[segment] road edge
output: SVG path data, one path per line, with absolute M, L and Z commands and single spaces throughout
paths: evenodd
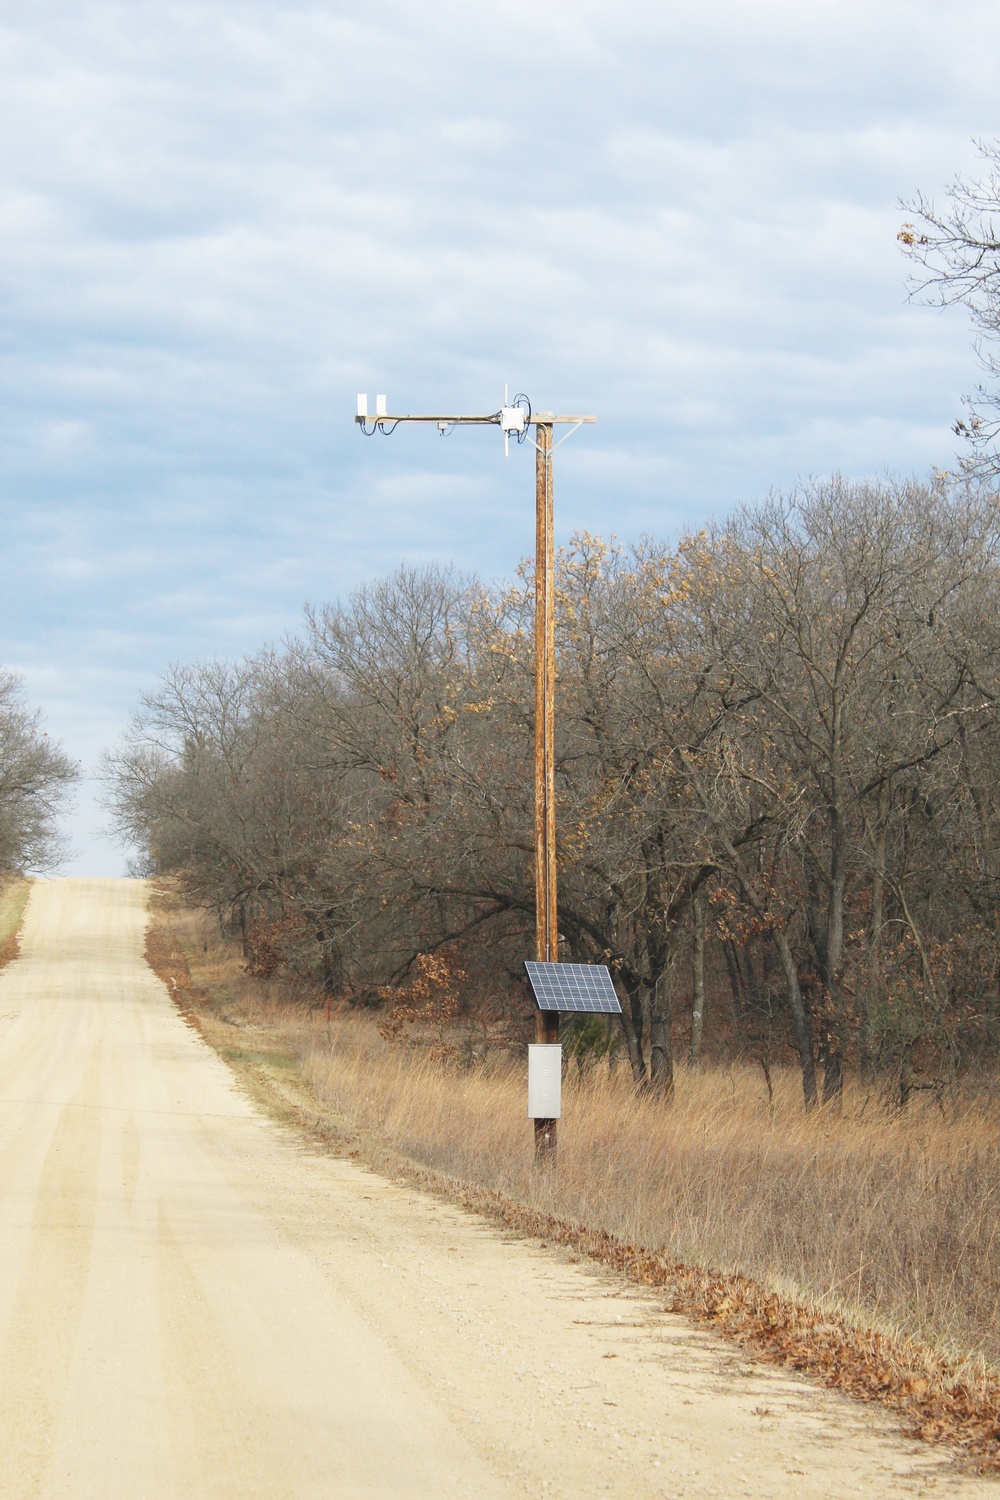
M 665 1298 L 664 1308 L 724 1337 L 760 1361 L 798 1372 L 852 1399 L 880 1406 L 900 1420 L 903 1434 L 950 1450 L 956 1464 L 979 1473 L 1000 1474 L 1000 1381 L 985 1376 L 974 1386 L 957 1373 L 957 1366 L 935 1350 L 870 1327 L 857 1326 L 827 1310 L 787 1298 L 743 1276 L 685 1264 L 627 1244 L 613 1236 L 518 1204 L 498 1193 L 430 1169 L 356 1127 L 314 1095 L 297 1069 L 288 1069 L 294 1054 L 255 1035 L 243 1042 L 239 1028 L 213 1014 L 210 996 L 195 985 L 186 955 L 151 903 L 145 950 L 150 967 L 163 981 L 181 1016 L 223 1060 L 263 1111 L 326 1153 L 355 1160 L 388 1179 L 424 1190 L 525 1239 L 571 1252 Z
M 33 882 L 30 878 L 22 875 L 12 875 L 0 880 L 0 971 L 18 957 L 20 949 L 19 938 Z

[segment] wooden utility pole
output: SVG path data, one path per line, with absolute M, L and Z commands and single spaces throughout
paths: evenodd
M 536 958 L 540 961 L 558 962 L 558 917 L 556 847 L 554 725 L 555 671 L 555 629 L 552 440 L 553 425 L 538 418 L 536 430 L 535 669 L 534 807 L 536 894 Z M 534 1119 L 536 1158 L 550 1157 L 556 1147 L 557 1123 L 556 1119 Z M 559 1013 L 539 1010 L 536 1017 L 536 1042 L 557 1043 L 559 1038 Z
M 536 488 L 535 627 L 535 717 L 534 802 L 536 893 L 536 958 L 541 961 L 558 962 L 557 891 L 555 828 L 554 692 L 555 684 L 555 640 L 552 446 L 552 425 L 539 422 L 537 429 Z
M 553 505 L 553 429 L 556 424 L 570 427 L 559 441 L 564 441 L 578 426 L 595 423 L 596 417 L 532 412 L 526 397 L 515 397 L 513 406 L 508 406 L 505 389 L 504 405 L 498 412 L 485 414 L 389 414 L 384 395 L 376 398 L 376 413 L 369 414 L 366 395 L 359 395 L 356 421 L 368 436 L 377 431 L 387 436 L 401 423 L 434 423 L 443 436 L 459 425 L 498 425 L 504 435 L 505 451 L 511 433 L 520 441 L 527 436 L 536 449 L 535 667 L 535 724 L 534 805 L 536 912 L 536 959 L 545 962 L 558 962 L 558 932 L 554 729 L 555 711 L 555 613 Z M 553 1119 L 534 1119 L 536 1154 L 540 1160 L 551 1156 L 555 1149 L 557 1121 Z M 536 1042 L 558 1043 L 559 1013 L 539 1010 L 536 1021 Z M 528 428 L 536 428 L 536 438 L 531 440 Z

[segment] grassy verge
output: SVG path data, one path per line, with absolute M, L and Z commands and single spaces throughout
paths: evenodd
M 31 888 L 31 881 L 26 877 L 12 876 L 0 883 L 0 969 L 16 957 L 18 953 L 18 933 Z
M 1000 1469 L 1000 1258 L 993 1251 L 1000 1223 L 1000 1106 L 985 1097 L 921 1103 L 902 1120 L 888 1114 L 876 1095 L 854 1092 L 840 1115 L 802 1116 L 793 1075 L 775 1076 L 773 1100 L 751 1069 L 716 1070 L 683 1078 L 674 1103 L 636 1097 L 626 1076 L 602 1066 L 568 1077 L 557 1171 L 535 1170 L 521 1072 L 502 1054 L 466 1073 L 438 1062 L 425 1050 L 387 1042 L 363 1015 L 324 1014 L 278 984 L 248 979 L 237 955 L 195 916 L 160 901 L 150 933 L 148 955 L 183 1009 L 268 1107 L 338 1150 L 360 1156 L 379 1169 L 431 1188 L 523 1233 L 572 1248 L 664 1294 L 667 1307 L 706 1323 L 761 1357 L 810 1373 L 831 1386 L 904 1412 L 909 1429 L 927 1440 L 954 1443 L 981 1466 Z

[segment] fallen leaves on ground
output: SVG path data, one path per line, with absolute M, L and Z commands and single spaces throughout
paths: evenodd
M 508 1201 L 499 1195 L 442 1178 L 416 1168 L 411 1175 L 467 1207 L 525 1235 L 569 1247 L 647 1287 L 664 1290 L 666 1310 L 703 1322 L 761 1359 L 807 1374 L 848 1395 L 907 1413 L 909 1432 L 927 1441 L 957 1445 L 982 1468 L 1000 1471 L 1000 1382 L 985 1377 L 973 1383 L 958 1376 L 954 1364 L 928 1347 L 869 1328 L 857 1328 L 831 1312 L 795 1302 L 741 1275 L 694 1267 L 627 1244 L 604 1232 L 591 1230 Z

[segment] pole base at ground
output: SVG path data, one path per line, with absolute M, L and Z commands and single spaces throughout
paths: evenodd
M 556 1158 L 557 1136 L 557 1129 L 558 1121 L 554 1119 L 534 1119 L 535 1164 L 553 1164 Z

